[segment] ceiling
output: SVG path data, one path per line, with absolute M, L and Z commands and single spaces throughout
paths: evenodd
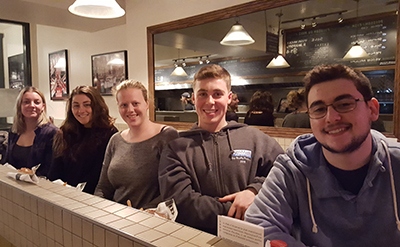
M 345 21 L 348 19 L 355 18 L 357 14 L 357 2 L 352 0 L 310 0 L 303 2 L 283 7 L 241 16 L 238 18 L 232 18 L 169 32 L 161 33 L 155 35 L 155 55 L 156 67 L 163 66 L 172 66 L 172 60 L 177 58 L 197 56 L 201 56 L 211 54 L 210 58 L 235 57 L 245 58 L 262 56 L 266 56 L 266 29 L 270 32 L 277 33 L 278 25 L 278 20 L 277 13 L 282 12 L 281 23 L 281 29 L 286 29 L 299 28 L 303 18 L 305 19 L 305 24 L 309 29 L 312 19 L 306 18 L 323 14 L 328 14 L 325 16 L 316 18 L 317 23 L 336 22 L 338 18 L 338 12 L 343 11 L 342 15 Z M 245 46 L 224 46 L 219 43 L 237 19 L 246 30 L 256 41 L 254 44 Z M 358 12 L 359 17 L 381 13 L 395 11 L 398 6 L 398 1 L 386 0 L 360 0 Z M 287 22 L 295 19 L 301 19 L 297 21 Z

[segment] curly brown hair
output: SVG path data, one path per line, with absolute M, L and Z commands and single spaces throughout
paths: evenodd
M 249 105 L 249 112 L 254 111 L 262 111 L 271 112 L 271 114 L 274 110 L 272 94 L 268 91 L 256 91 L 251 98 Z
M 82 125 L 74 116 L 72 112 L 72 103 L 74 96 L 81 94 L 86 95 L 91 101 L 92 115 L 91 124 L 91 128 L 111 128 L 115 122 L 115 118 L 112 118 L 109 114 L 109 110 L 107 105 L 97 89 L 89 86 L 84 85 L 82 86 L 77 86 L 72 92 L 67 102 L 66 109 L 66 118 L 62 124 L 59 131 L 56 135 L 54 139 L 54 145 L 53 147 L 56 158 L 57 157 L 62 155 L 64 151 L 74 145 L 71 140 L 73 135 L 79 135 L 79 130 Z

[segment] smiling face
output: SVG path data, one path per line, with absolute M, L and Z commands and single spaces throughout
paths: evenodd
M 86 127 L 91 127 L 92 119 L 92 112 L 91 101 L 89 97 L 88 97 L 84 94 L 78 94 L 74 96 L 73 96 L 71 109 L 74 117 L 79 122 Z
M 45 105 L 40 95 L 35 92 L 31 92 L 27 91 L 22 97 L 21 104 L 21 112 L 25 119 L 25 120 L 32 119 L 37 120 L 45 109 Z
M 117 94 L 117 101 L 119 109 L 119 112 L 124 121 L 128 124 L 129 128 L 139 127 L 142 123 L 148 120 L 147 111 L 149 107 L 148 103 L 145 101 L 142 90 L 138 88 L 127 88 L 120 90 Z
M 222 79 L 211 78 L 197 81 L 194 88 L 194 93 L 193 98 L 198 116 L 199 127 L 213 133 L 218 131 L 227 124 L 225 117 L 228 105 L 231 101 L 232 94 L 227 88 L 226 82 Z
M 311 128 L 316 138 L 327 151 L 334 153 L 349 153 L 367 144 L 366 140 L 371 138 L 370 132 L 371 126 L 371 122 L 377 120 L 379 113 L 379 104 L 376 99 L 372 98 L 369 102 L 359 101 L 356 102 L 356 108 L 349 112 L 343 113 L 339 113 L 330 106 L 327 109 L 326 116 L 319 119 L 310 119 Z M 362 95 L 356 88 L 353 82 L 347 79 L 337 79 L 335 80 L 323 82 L 312 86 L 308 95 L 308 107 L 321 103 L 328 105 L 332 104 L 336 100 L 346 96 L 352 97 L 355 99 L 363 99 Z

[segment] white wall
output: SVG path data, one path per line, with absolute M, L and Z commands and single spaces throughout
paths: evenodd
M 82 85 L 91 85 L 91 55 L 114 51 L 127 49 L 125 35 L 126 29 L 126 25 L 124 25 L 93 33 L 53 27 L 41 25 L 37 25 L 37 44 L 38 68 L 39 66 L 38 75 L 39 79 L 37 85 L 41 91 L 45 94 L 47 101 L 48 114 L 57 119 L 63 119 L 65 116 L 65 101 L 50 101 L 49 72 L 49 65 L 48 54 L 63 49 L 68 49 L 69 82 L 70 92 L 77 86 Z M 117 117 L 118 114 L 113 96 L 104 96 L 105 99 L 110 108 L 112 117 Z
M 156 0 L 126 0 L 126 25 L 120 26 L 97 32 L 91 33 L 47 26 L 43 25 L 36 25 L 36 29 L 32 35 L 37 38 L 37 51 L 38 81 L 33 84 L 44 92 L 48 101 L 48 114 L 53 116 L 57 119 L 62 119 L 65 115 L 65 102 L 61 101 L 50 101 L 49 85 L 48 58 L 48 54 L 52 52 L 64 49 L 68 49 L 69 53 L 69 71 L 70 91 L 75 87 L 79 85 L 91 85 L 91 55 L 120 50 L 128 50 L 128 75 L 130 79 L 135 79 L 141 81 L 148 86 L 147 51 L 147 37 L 146 28 L 150 26 L 208 12 L 219 9 L 247 2 L 250 0 Z M 106 101 L 110 109 L 110 112 L 113 117 L 117 117 L 117 122 L 122 123 L 123 121 L 119 116 L 115 101 L 112 96 L 105 96 Z

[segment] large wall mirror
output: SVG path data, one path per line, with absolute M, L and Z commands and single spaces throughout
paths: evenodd
M 7 121 L 6 117 L 12 117 L 14 114 L 14 106 L 15 100 L 20 90 L 26 86 L 32 85 L 31 78 L 30 44 L 29 24 L 27 23 L 17 22 L 0 19 L 0 97 L 2 100 L 3 107 L 0 107 L 0 129 L 7 129 L 10 125 Z
M 275 128 L 268 129 L 276 136 L 287 132 L 286 128 L 280 128 L 283 118 L 288 113 L 280 108 L 288 93 L 303 87 L 302 80 L 306 72 L 318 64 L 340 63 L 359 68 L 371 81 L 375 95 L 380 103 L 380 117 L 388 136 L 398 135 L 400 122 L 395 118 L 399 115 L 398 98 L 399 90 L 395 83 L 398 79 L 397 70 L 399 63 L 396 59 L 398 53 L 397 44 L 398 22 L 397 18 L 399 1 L 386 0 L 382 1 L 366 0 L 355 1 L 315 0 L 303 1 L 299 0 L 256 1 L 180 20 L 148 27 L 148 52 L 150 100 L 155 103 L 150 110 L 150 115 L 153 120 L 181 123 L 194 123 L 197 119 L 196 111 L 184 110 L 181 103 L 181 95 L 186 92 L 191 93 L 191 82 L 196 71 L 207 63 L 219 64 L 227 69 L 232 75 L 232 90 L 237 93 L 240 101 L 238 110 L 239 122 L 243 121 L 251 97 L 255 91 L 266 90 L 272 93 L 275 107 Z M 231 46 L 221 45 L 220 42 L 233 25 L 238 21 L 256 42 L 249 45 Z M 354 43 L 360 43 L 370 57 L 360 59 L 342 59 Z M 290 66 L 286 68 L 265 68 L 278 52 L 284 54 Z M 182 76 L 172 74 L 177 66 L 182 67 L 186 74 Z M 297 129 L 293 134 L 301 134 L 310 130 Z

